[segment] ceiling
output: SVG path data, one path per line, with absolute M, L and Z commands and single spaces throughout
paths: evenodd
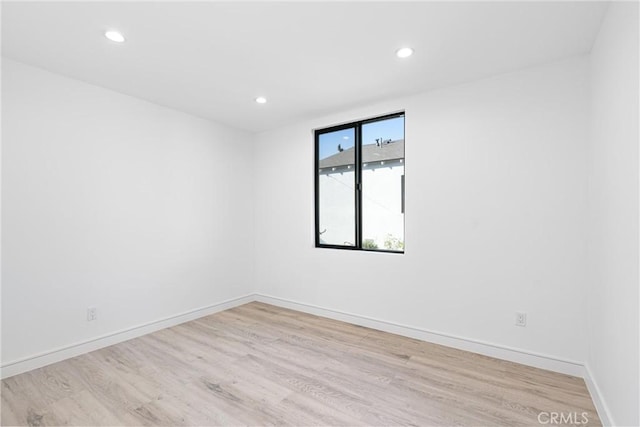
M 7 57 L 241 129 L 260 131 L 316 116 L 386 99 L 478 79 L 590 51 L 607 5 L 602 2 L 347 2 L 261 2 L 86 2 L 2 3 L 2 54 Z M 107 29 L 119 29 L 128 42 L 116 45 L 102 36 Z M 407 45 L 416 49 L 412 58 L 400 59 L 394 55 L 397 48 Z M 260 106 L 253 101 L 262 94 L 269 102 Z

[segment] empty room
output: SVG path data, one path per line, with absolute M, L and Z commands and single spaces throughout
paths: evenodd
M 1 256 L 0 422 L 7 426 L 640 426 L 640 346 L 639 3 L 635 1 L 355 2 L 2 1 L 1 6 Z

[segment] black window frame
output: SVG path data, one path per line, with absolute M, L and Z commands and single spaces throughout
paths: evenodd
M 337 249 L 400 254 L 404 254 L 405 250 L 374 249 L 362 247 L 362 164 L 361 160 L 362 142 L 362 126 L 366 124 L 404 116 L 403 135 L 406 139 L 406 118 L 405 111 L 401 111 L 371 118 L 314 130 L 314 181 L 315 225 L 315 248 Z M 320 181 L 319 165 L 320 161 L 319 156 L 319 145 L 320 135 L 351 128 L 354 129 L 355 136 L 354 149 L 355 156 L 354 160 L 355 176 L 354 194 L 355 200 L 355 245 L 351 246 L 343 245 L 320 243 L 320 193 L 319 189 Z M 405 179 L 403 173 L 402 184 L 402 213 L 405 214 L 405 198 L 404 194 L 405 186 Z M 406 175 L 406 160 L 403 156 L 403 161 Z M 404 224 L 404 215 L 403 218 L 403 229 L 405 229 Z

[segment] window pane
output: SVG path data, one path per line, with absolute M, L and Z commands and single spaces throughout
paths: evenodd
M 355 211 L 355 151 L 354 147 L 355 139 L 355 128 L 350 128 L 342 130 L 319 135 L 318 153 L 319 165 L 318 176 L 319 198 L 319 243 L 328 244 L 348 246 L 355 246 Z
M 378 249 L 398 251 L 404 251 L 404 116 L 362 124 L 362 243 L 363 249 Z

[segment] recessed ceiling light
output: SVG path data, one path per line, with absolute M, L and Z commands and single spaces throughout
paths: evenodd
M 125 41 L 125 37 L 119 32 L 114 30 L 110 30 L 105 32 L 105 37 L 114 42 L 118 43 L 122 43 Z
M 396 52 L 397 57 L 402 58 L 406 58 L 410 56 L 414 53 L 414 50 L 412 48 L 408 47 L 405 47 L 398 49 Z
M 261 104 L 265 104 L 267 101 L 268 100 L 264 97 L 260 96 L 260 97 L 255 98 L 255 102 Z

